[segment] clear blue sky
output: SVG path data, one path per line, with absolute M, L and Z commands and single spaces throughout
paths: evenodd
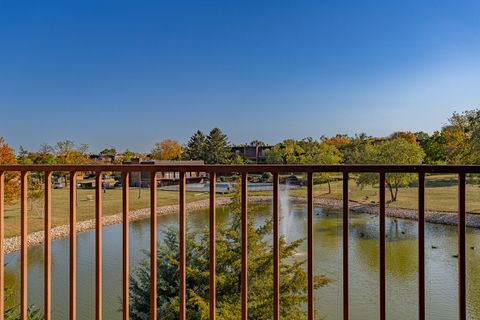
M 89 144 L 93 152 L 107 146 L 148 151 L 156 141 L 171 137 L 185 143 L 196 129 L 207 131 L 216 125 L 223 129 L 235 144 L 257 139 L 272 143 L 288 137 L 299 138 L 342 133 L 361 133 L 382 136 L 398 130 L 424 131 L 431 132 L 439 128 L 453 112 L 480 107 L 480 1 L 470 1 L 234 1 L 48 1 L 0 0 L 0 133 L 15 149 L 21 145 L 36 150 L 41 143 L 53 143 L 64 138 Z

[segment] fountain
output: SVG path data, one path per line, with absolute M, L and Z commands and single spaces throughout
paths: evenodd
M 288 242 L 291 229 L 293 222 L 293 213 L 290 207 L 290 199 L 289 192 L 290 186 L 287 179 L 284 187 L 280 191 L 280 215 L 281 233 L 284 237 L 286 242 Z

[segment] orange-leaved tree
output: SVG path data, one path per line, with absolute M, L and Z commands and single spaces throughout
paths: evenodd
M 18 173 L 10 172 L 4 172 L 4 180 L 5 184 L 4 189 L 4 194 L 5 204 L 12 204 L 17 200 L 20 189 L 20 181 Z M 17 160 L 14 152 L 5 141 L 1 136 L 0 139 L 0 164 L 16 164 Z
M 177 141 L 170 139 L 166 139 L 158 143 L 157 142 L 151 152 L 151 158 L 158 160 L 180 160 L 182 156 L 182 147 Z

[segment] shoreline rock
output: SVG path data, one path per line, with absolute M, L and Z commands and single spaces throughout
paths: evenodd
M 437 224 L 450 225 L 458 225 L 458 213 L 453 212 L 433 211 L 429 211 L 425 210 L 425 222 Z M 391 208 L 387 207 L 385 211 L 387 217 L 397 218 L 411 220 L 418 220 L 418 214 L 417 210 L 397 208 Z M 370 204 L 362 204 L 350 201 L 349 206 L 350 211 L 361 214 L 379 215 L 379 209 L 378 205 Z M 343 201 L 339 200 L 319 198 L 314 199 L 314 204 L 325 207 L 329 207 L 338 209 L 343 207 Z M 480 215 L 476 214 L 466 213 L 466 226 L 472 228 L 480 228 Z M 295 203 L 305 203 L 307 202 L 306 198 L 298 197 L 292 198 Z
M 457 225 L 458 213 L 434 211 L 425 211 L 425 221 L 431 223 L 449 225 Z M 417 211 L 409 209 L 390 208 L 386 208 L 386 216 L 391 217 L 412 220 L 418 220 Z M 378 215 L 379 209 L 377 205 L 360 204 L 355 202 L 349 202 L 349 208 L 353 213 Z M 21 242 L 20 236 L 4 239 L 4 255 L 9 254 L 20 250 Z M 343 208 L 343 201 L 334 199 L 316 198 L 313 205 L 338 209 Z M 52 228 L 51 233 L 52 240 L 56 240 L 69 237 L 69 225 L 64 225 Z M 129 212 L 129 222 L 150 218 L 150 208 L 145 208 Z M 29 234 L 28 239 L 28 247 L 35 246 L 42 244 L 44 239 L 44 231 L 40 231 Z M 77 222 L 77 233 L 83 233 L 95 229 L 95 219 Z M 187 211 L 194 211 L 204 209 L 209 207 L 209 199 L 187 203 Z M 102 220 L 102 226 L 107 226 L 122 223 L 122 214 L 115 214 L 117 215 L 104 216 Z M 466 213 L 466 226 L 473 228 L 480 228 L 480 215 Z M 157 214 L 160 215 L 172 214 L 178 212 L 180 205 L 168 205 L 157 208 Z M 272 201 L 272 196 L 253 196 L 248 199 L 250 203 L 268 202 Z M 217 206 L 225 206 L 232 202 L 232 198 L 221 197 L 217 197 Z M 290 197 L 293 203 L 303 204 L 307 203 L 307 199 L 302 197 Z
M 21 236 L 15 236 L 4 240 L 4 254 L 12 253 L 20 250 L 21 242 Z M 69 237 L 70 233 L 70 225 L 62 225 L 51 229 L 51 236 L 52 240 L 56 240 Z M 150 208 L 145 208 L 143 209 L 135 210 L 129 212 L 129 222 L 146 219 L 150 217 Z M 28 239 L 27 243 L 28 247 L 35 246 L 42 244 L 44 240 L 44 231 L 38 231 L 28 235 Z M 87 232 L 95 229 L 95 219 L 77 222 L 76 226 L 77 230 L 77 234 Z M 114 214 L 116 215 L 102 216 L 102 227 L 123 223 L 122 214 Z M 208 208 L 209 206 L 209 199 L 187 203 L 187 210 L 192 211 Z M 173 214 L 179 211 L 179 205 L 169 205 L 165 206 L 157 207 L 157 215 Z M 228 198 L 217 198 L 217 205 L 222 206 L 230 204 L 232 199 Z

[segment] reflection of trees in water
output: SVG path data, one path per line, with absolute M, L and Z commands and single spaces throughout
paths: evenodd
M 416 236 L 413 230 L 414 224 L 405 224 L 404 221 L 396 221 L 389 218 L 386 222 L 386 233 L 387 239 L 385 255 L 386 255 L 386 263 L 387 273 L 394 276 L 403 278 L 407 277 L 416 276 L 418 268 L 418 249 L 416 240 Z M 356 240 L 351 242 L 355 249 L 357 255 L 356 260 L 366 266 L 373 272 L 379 272 L 379 226 L 377 221 L 367 223 L 363 222 L 352 223 L 350 226 L 350 237 Z
M 386 238 L 387 242 L 403 240 L 409 240 L 416 239 L 416 223 L 408 221 L 393 219 L 386 219 L 385 226 Z M 379 239 L 379 227 L 378 216 L 371 216 L 360 221 L 351 222 L 349 226 L 350 230 L 349 235 L 355 239 L 366 240 Z
M 378 226 L 374 224 L 374 221 L 367 221 L 363 220 L 359 222 L 350 223 L 349 228 L 350 228 L 349 232 L 349 236 L 352 238 L 356 240 L 378 240 L 379 232 Z
M 480 255 L 477 250 L 480 250 L 480 244 L 478 241 L 478 232 L 469 233 L 467 228 L 467 310 L 471 319 L 480 319 L 480 290 L 477 288 L 480 288 L 480 272 L 477 271 L 480 265 Z M 475 249 L 470 249 L 473 247 Z
M 36 246 L 28 250 L 28 257 L 27 262 L 28 268 L 39 267 L 43 268 L 44 254 L 44 249 L 43 245 L 41 246 Z

